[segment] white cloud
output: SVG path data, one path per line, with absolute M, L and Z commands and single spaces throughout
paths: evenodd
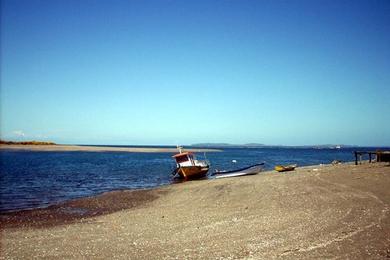
M 21 130 L 16 130 L 12 132 L 14 136 L 15 135 L 19 137 L 24 137 L 27 135 Z
M 36 135 L 35 134 L 34 138 L 41 139 L 41 140 L 48 139 L 48 136 L 40 134 Z

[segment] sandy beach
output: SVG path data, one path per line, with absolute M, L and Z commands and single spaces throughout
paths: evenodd
M 111 147 L 107 146 L 107 147 L 98 146 L 70 145 L 0 145 L 0 150 L 29 151 L 72 151 L 95 152 L 132 152 L 155 153 L 160 153 L 164 152 L 169 153 L 176 153 L 178 150 L 175 148 L 169 148 L 147 147 L 114 147 L 116 146 Z M 216 152 L 221 151 L 216 149 L 185 149 L 185 151 L 196 152 Z
M 45 209 L 19 212 L 1 215 L 1 259 L 29 259 L 33 258 L 48 259 L 114 258 L 125 259 L 268 259 L 272 258 L 299 259 L 333 258 L 342 259 L 382 259 L 390 257 L 390 165 L 382 163 L 359 165 L 346 164 L 303 167 L 288 173 L 267 172 L 253 176 L 226 179 L 193 181 L 147 190 L 110 192 L 94 197 L 72 201 Z

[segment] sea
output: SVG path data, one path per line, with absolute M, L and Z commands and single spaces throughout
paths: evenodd
M 69 200 L 97 195 L 109 191 L 129 189 L 146 189 L 166 185 L 181 185 L 173 179 L 171 173 L 175 167 L 175 163 L 171 157 L 173 153 L 140 153 L 118 152 L 75 152 L 63 151 L 59 152 L 0 150 L 0 212 L 5 212 L 48 207 Z M 211 163 L 210 173 L 216 170 L 228 170 L 240 168 L 254 164 L 264 162 L 266 170 L 271 170 L 277 164 L 295 164 L 302 166 L 328 164 L 335 160 L 346 162 L 354 161 L 354 151 L 376 151 L 376 147 L 366 147 L 334 149 L 270 147 L 267 148 L 222 148 L 222 152 L 197 153 L 199 159 L 205 158 Z M 133 146 L 119 146 L 123 147 L 135 147 Z M 161 146 L 165 148 L 170 146 Z

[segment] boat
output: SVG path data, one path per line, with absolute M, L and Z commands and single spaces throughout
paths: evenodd
M 257 174 L 263 170 L 264 163 L 261 163 L 253 165 L 247 167 L 235 170 L 225 171 L 217 171 L 212 175 L 215 175 L 215 178 L 219 178 L 236 177 L 248 175 L 253 175 Z
M 274 169 L 279 172 L 291 171 L 295 170 L 295 169 L 297 165 L 295 164 L 291 165 L 276 165 Z
M 176 162 L 176 167 L 172 173 L 175 176 L 186 180 L 193 179 L 197 179 L 202 178 L 206 176 L 209 169 L 209 164 L 207 160 L 197 160 L 195 154 L 191 152 L 182 152 L 182 148 L 178 146 L 179 153 L 172 156 Z

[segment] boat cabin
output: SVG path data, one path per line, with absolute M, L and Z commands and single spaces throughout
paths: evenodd
M 171 157 L 175 158 L 176 162 L 178 165 L 178 166 L 182 167 L 195 166 L 195 159 L 193 153 L 189 152 L 183 152 L 185 153 L 180 153 L 173 156 Z

